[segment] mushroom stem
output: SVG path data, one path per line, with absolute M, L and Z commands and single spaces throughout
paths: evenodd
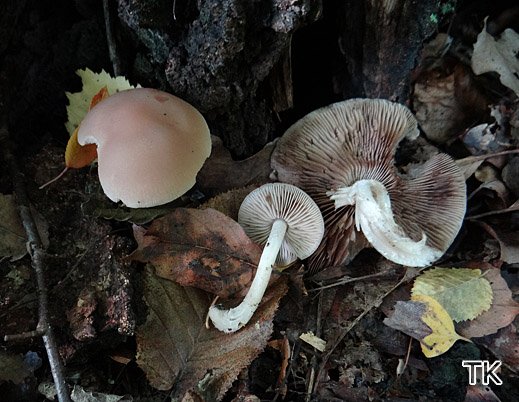
M 271 273 L 288 227 L 286 223 L 283 219 L 277 219 L 273 222 L 271 230 L 260 259 L 256 273 L 248 292 L 242 302 L 237 306 L 233 308 L 225 310 L 221 310 L 216 306 L 211 306 L 209 310 L 209 316 L 215 327 L 221 331 L 228 333 L 234 332 L 246 325 L 253 315 L 261 301 L 268 285 L 270 279 Z
M 442 251 L 426 245 L 427 236 L 423 232 L 421 241 L 415 241 L 406 235 L 403 229 L 395 222 L 391 206 L 391 202 L 386 188 L 381 182 L 374 180 L 361 180 L 348 187 L 343 187 L 327 193 L 331 200 L 335 202 L 335 209 L 348 205 L 355 205 L 355 223 L 357 230 L 361 230 L 367 239 L 379 253 L 388 259 L 399 264 L 410 266 L 426 266 L 442 256 Z

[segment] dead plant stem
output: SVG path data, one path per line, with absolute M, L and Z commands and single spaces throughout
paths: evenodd
M 54 381 L 59 402 L 71 402 L 70 396 L 65 382 L 64 371 L 54 334 L 49 320 L 48 301 L 48 290 L 45 282 L 44 267 L 44 252 L 42 242 L 33 216 L 30 209 L 29 200 L 25 184 L 25 179 L 14 156 L 9 138 L 9 133 L 5 127 L 0 127 L 0 142 L 4 160 L 11 175 L 16 202 L 21 220 L 28 239 L 27 245 L 35 276 L 38 292 L 38 302 L 39 308 L 37 329 L 23 334 L 6 335 L 4 341 L 37 336 L 42 336 Z

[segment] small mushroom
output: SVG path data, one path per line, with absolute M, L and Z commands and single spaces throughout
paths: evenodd
M 195 108 L 183 100 L 168 93 L 154 89 L 138 88 L 119 92 L 107 98 L 91 109 L 80 125 L 77 141 L 82 145 L 89 144 L 97 144 L 99 179 L 104 192 L 114 202 L 121 201 L 127 206 L 133 208 L 150 207 L 167 203 L 186 193 L 195 183 L 196 175 L 211 152 L 211 142 L 209 130 L 204 118 Z
M 324 231 L 324 222 L 319 208 L 308 195 L 298 188 L 292 185 L 280 183 L 271 183 L 264 185 L 253 191 L 246 197 L 241 205 L 238 216 L 238 221 L 252 240 L 265 246 L 259 262 L 255 276 L 249 290 L 242 302 L 236 307 L 226 310 L 213 306 L 209 309 L 209 316 L 216 328 L 224 332 L 234 332 L 248 323 L 261 301 L 269 282 L 273 266 L 277 262 L 284 265 L 294 262 L 297 258 L 304 259 L 310 256 L 316 249 L 321 241 Z
M 325 233 L 323 241 L 308 263 L 312 272 L 331 266 L 344 264 L 369 243 L 386 258 L 406 266 L 426 266 L 443 255 L 460 229 L 465 211 L 466 197 L 465 181 L 462 173 L 453 160 L 445 154 L 438 154 L 421 166 L 416 166 L 406 175 L 399 174 L 394 164 L 394 156 L 399 142 L 406 137 L 413 140 L 418 135 L 417 122 L 411 112 L 403 105 L 380 99 L 351 99 L 314 111 L 292 125 L 282 137 L 272 155 L 271 163 L 278 180 L 296 185 L 312 196 L 321 209 L 325 220 Z

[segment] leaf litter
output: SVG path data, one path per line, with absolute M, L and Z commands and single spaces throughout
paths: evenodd
M 205 325 L 207 312 L 211 302 L 211 296 L 202 290 L 179 285 L 156 275 L 152 267 L 148 266 L 144 274 L 144 296 L 149 312 L 145 323 L 136 329 L 137 346 L 137 362 L 146 374 L 149 381 L 156 389 L 165 390 L 173 389 L 173 396 L 181 398 L 188 391 L 197 393 L 206 400 L 219 400 L 227 390 L 243 368 L 247 367 L 254 358 L 265 348 L 273 330 L 272 320 L 280 299 L 287 290 L 285 280 L 279 280 L 270 287 L 249 325 L 233 334 L 225 334 L 213 328 L 207 329 Z

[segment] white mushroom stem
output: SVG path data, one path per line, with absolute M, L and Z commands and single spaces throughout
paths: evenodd
M 218 330 L 228 333 L 234 332 L 241 328 L 248 323 L 259 305 L 267 288 L 275 261 L 281 247 L 288 226 L 284 220 L 280 219 L 276 219 L 272 224 L 272 228 L 261 256 L 255 276 L 247 294 L 241 303 L 236 307 L 226 310 L 222 310 L 215 306 L 211 306 L 209 310 L 209 317 Z
M 344 187 L 327 193 L 331 200 L 335 202 L 335 209 L 348 205 L 355 205 L 355 223 L 357 230 L 361 230 L 367 239 L 379 253 L 391 261 L 408 266 L 427 266 L 442 256 L 442 251 L 426 245 L 427 238 L 424 232 L 420 241 L 415 241 L 407 236 L 401 227 L 395 222 L 391 206 L 391 202 L 387 190 L 383 184 L 375 180 L 361 180 L 348 187 Z

